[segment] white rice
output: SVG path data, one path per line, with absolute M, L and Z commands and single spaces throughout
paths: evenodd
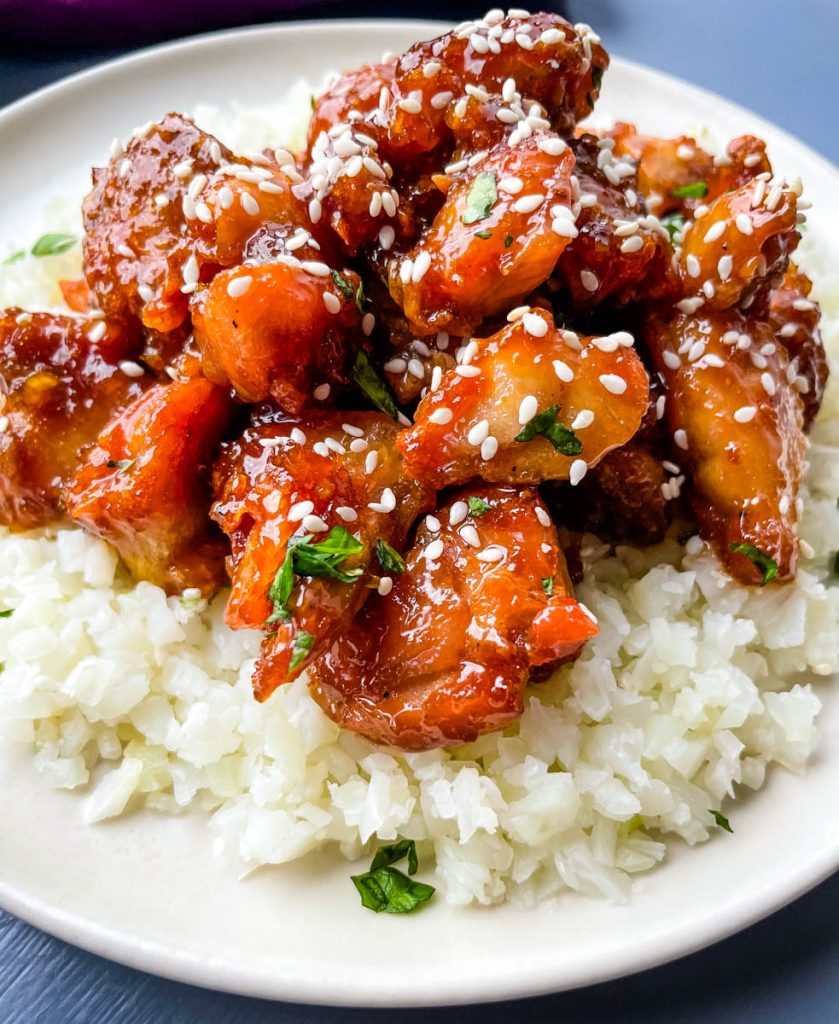
M 281 864 L 328 844 L 354 860 L 377 843 L 410 836 L 436 859 L 436 882 L 450 903 L 532 902 L 570 889 L 618 901 L 629 896 L 632 875 L 651 869 L 667 855 L 667 836 L 693 844 L 706 840 L 716 829 L 710 812 L 727 805 L 744 788 L 759 789 L 771 764 L 800 772 L 817 744 L 818 694 L 839 669 L 839 587 L 825 586 L 828 559 L 839 537 L 839 382 L 835 373 L 812 439 L 802 535 L 814 549 L 794 583 L 764 590 L 742 588 L 730 580 L 698 537 L 682 547 L 674 539 L 644 550 L 584 540 L 585 580 L 578 595 L 598 616 L 601 632 L 577 661 L 528 691 L 526 712 L 516 727 L 454 751 L 403 754 L 385 750 L 335 726 L 312 701 L 303 680 L 281 689 L 263 706 L 252 700 L 250 678 L 260 634 L 231 631 L 223 625 L 224 593 L 210 604 L 171 597 L 148 583 L 134 584 L 109 546 L 69 526 L 0 537 L 0 608 L 14 608 L 13 616 L 0 620 L 0 734 L 33 745 L 35 765 L 48 784 L 85 793 L 79 815 L 89 823 L 138 809 L 176 814 L 196 803 L 208 813 L 216 852 L 244 872 L 265 864 Z M 199 122 L 238 150 L 297 141 L 308 114 L 308 89 L 301 89 L 300 111 L 196 111 Z M 62 309 L 57 279 L 80 274 L 78 246 L 66 254 L 0 267 L 0 305 Z M 833 320 L 826 327 L 831 352 L 839 355 L 839 280 L 822 272 L 816 252 L 803 259 L 816 281 L 815 294 Z M 47 210 L 48 230 L 79 232 L 78 201 Z M 291 118 L 295 139 L 275 134 Z

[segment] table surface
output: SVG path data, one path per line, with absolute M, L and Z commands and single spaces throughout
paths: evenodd
M 585 990 L 495 1006 L 400 1012 L 402 1024 L 422 1024 L 433 1019 L 441 1024 L 502 1024 L 510 1019 L 575 1024 L 839 1024 L 839 874 L 767 920 L 707 950 L 656 970 Z M 839 3 L 835 0 L 703 0 L 702 4 L 671 0 L 568 0 L 563 6 L 570 19 L 593 23 L 612 52 L 685 78 L 736 101 L 788 129 L 839 164 L 839 133 L 822 130 L 830 122 L 827 101 L 839 97 Z M 277 1004 L 210 992 L 143 974 L 76 949 L 0 912 L 0 1023 L 9 1024 L 95 1024 L 119 1020 L 120 1024 L 261 1024 L 270 1020 L 299 1024 L 376 1024 L 393 1018 L 387 1011 L 359 1011 Z M 76 52 L 5 52 L 0 41 L 0 106 L 61 77 L 118 54 L 114 51 Z M 466 5 L 401 4 L 404 15 L 463 16 Z M 352 7 L 355 12 L 378 13 L 375 3 Z

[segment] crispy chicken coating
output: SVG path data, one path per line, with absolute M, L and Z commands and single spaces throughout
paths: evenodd
M 336 638 L 310 671 L 314 696 L 338 724 L 378 741 L 414 751 L 467 742 L 508 725 L 522 713 L 523 692 L 533 670 L 574 656 L 598 630 L 590 615 L 573 599 L 564 560 L 552 523 L 535 489 L 476 486 L 456 494 L 443 508 L 420 524 L 414 545 L 405 557 L 405 570 L 394 577 L 393 588 L 385 595 L 372 595 L 351 627 Z
M 550 314 L 539 309 L 515 310 L 516 320 L 488 339 L 473 339 L 462 353 L 461 365 L 443 375 L 439 386 L 426 394 L 416 410 L 414 426 L 397 437 L 397 444 L 405 456 L 407 471 L 439 488 L 478 477 L 497 483 L 537 483 L 544 480 L 581 479 L 588 466 L 595 465 L 607 452 L 626 443 L 635 434 L 648 405 L 648 375 L 632 346 L 632 337 L 624 332 L 601 338 L 586 338 L 555 328 Z
M 67 513 L 84 528 L 113 544 L 135 577 L 151 581 L 173 594 L 194 587 L 210 595 L 224 580 L 224 547 L 221 537 L 212 530 L 208 515 L 210 503 L 209 469 L 232 409 L 229 394 L 201 377 L 154 386 L 108 423 L 66 486 Z
M 711 543 L 721 561 L 736 579 L 745 584 L 762 583 L 767 579 L 759 564 L 731 546 L 750 545 L 776 563 L 778 580 L 793 578 L 797 557 L 797 498 L 805 449 L 802 403 L 796 391 L 787 384 L 788 356 L 775 342 L 771 326 L 745 319 L 741 313 L 730 311 L 677 316 L 669 321 L 651 317 L 645 333 L 646 344 L 667 389 L 665 419 L 674 442 L 673 457 L 689 471 L 692 506 L 702 537 Z
M 131 361 L 138 348 L 138 336 L 104 320 L 32 313 L 13 308 L 0 313 L 0 381 L 3 428 L 0 432 L 0 522 L 15 529 L 29 529 L 61 518 L 63 509 L 60 489 L 74 470 L 81 451 L 94 440 L 111 415 L 139 396 L 150 381 L 140 366 Z
M 230 574 L 233 583 L 225 620 L 234 628 L 265 628 L 267 633 L 254 681 L 256 696 L 264 700 L 279 685 L 297 676 L 310 659 L 316 658 L 339 632 L 345 630 L 384 570 L 377 560 L 377 540 L 400 550 L 417 515 L 432 503 L 432 492 L 409 478 L 393 442 L 398 426 L 383 413 L 313 410 L 296 419 L 266 408 L 258 412 L 240 440 L 226 443 L 213 475 L 217 499 L 211 514 L 231 540 Z M 294 575 L 285 613 L 278 612 L 271 590 L 296 541 L 308 535 L 314 545 L 325 540 L 334 528 L 346 529 L 360 543 L 339 566 L 341 572 L 360 570 L 349 582 L 333 576 Z M 302 637 L 313 637 L 312 646 L 297 658 Z

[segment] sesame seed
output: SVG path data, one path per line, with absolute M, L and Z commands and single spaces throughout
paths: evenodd
M 454 527 L 460 524 L 467 517 L 469 510 L 467 503 L 463 501 L 456 501 L 451 507 L 449 515 L 449 524 Z
M 314 224 L 317 224 L 320 220 L 322 216 L 322 206 L 321 202 L 317 197 L 313 197 L 310 201 L 308 207 L 309 220 Z
M 736 422 L 744 424 L 751 422 L 755 417 L 757 413 L 756 407 L 752 406 L 744 406 L 737 409 L 733 414 L 733 418 Z
M 501 179 L 498 183 L 498 189 L 511 194 L 517 194 L 523 189 L 523 183 L 520 178 L 512 176 Z
M 449 91 L 442 91 L 435 94 L 431 97 L 430 104 L 433 108 L 439 110 L 447 107 L 453 98 L 453 94 Z
M 544 195 L 534 194 L 532 195 L 522 196 L 513 203 L 513 210 L 518 213 L 523 214 L 527 214 L 532 212 L 539 208 L 543 203 L 545 199 Z
M 452 419 L 453 415 L 451 410 L 446 407 L 439 407 L 433 411 L 429 417 L 429 422 L 439 425 L 444 425 L 449 423 Z
M 725 230 L 725 221 L 716 221 L 706 233 L 703 239 L 704 243 L 709 244 L 721 237 Z
M 300 265 L 304 271 L 314 276 L 325 277 L 330 276 L 331 272 L 329 267 L 325 263 L 317 261 L 302 261 Z
M 459 365 L 454 368 L 454 372 L 459 376 L 469 378 L 479 376 L 481 372 L 480 368 L 472 365 Z
M 396 500 L 395 495 L 391 488 L 387 487 L 382 491 L 379 503 L 371 503 L 367 506 L 376 512 L 390 513 L 396 508 Z
M 699 340 L 692 343 L 687 354 L 687 360 L 690 364 L 695 362 L 705 354 L 706 342 Z
M 537 505 L 534 509 L 536 517 L 541 525 L 547 528 L 551 526 L 551 518 L 545 509 Z
M 389 373 L 404 373 L 407 369 L 408 364 L 405 359 L 397 357 L 386 362 L 383 366 L 384 370 Z
M 383 250 L 388 251 L 392 246 L 395 239 L 395 229 L 390 225 L 386 225 L 381 228 L 378 236 L 379 242 Z
M 760 380 L 761 384 L 766 392 L 770 397 L 775 395 L 777 390 L 774 378 L 767 371 L 761 374 Z
M 562 360 L 557 359 L 552 362 L 553 369 L 556 375 L 562 383 L 569 383 L 574 380 L 575 375 L 574 372 L 570 366 Z
M 551 28 L 542 32 L 539 38 L 539 41 L 547 45 L 552 45 L 561 42 L 565 40 L 565 34 L 557 28 Z
M 444 548 L 444 544 L 443 540 L 438 538 L 430 542 L 426 547 L 423 553 L 423 557 L 428 561 L 433 561 L 439 559 L 443 552 Z
M 491 563 L 502 560 L 506 554 L 506 549 L 497 545 L 490 545 L 478 553 L 476 557 L 479 561 Z
M 527 395 L 522 400 L 519 407 L 518 418 L 519 424 L 524 425 L 530 422 L 536 414 L 538 407 L 538 399 L 533 395 Z
M 462 539 L 470 546 L 474 548 L 479 548 L 481 544 L 480 538 L 477 530 L 475 526 L 471 524 L 466 524 L 460 529 L 459 534 Z
M 307 532 L 316 533 L 327 532 L 328 526 L 321 517 L 311 514 L 304 516 L 302 522 L 302 526 Z
M 357 454 L 365 451 L 368 449 L 369 445 L 366 439 L 360 438 L 356 438 L 349 444 L 349 450 L 353 453 Z
M 228 282 L 226 290 L 229 296 L 233 298 L 238 298 L 245 294 L 249 289 L 253 281 L 252 275 L 243 275 L 232 279 Z
M 688 449 L 688 440 L 686 432 L 684 429 L 677 429 L 673 435 L 675 444 L 681 449 L 686 450 Z
M 386 576 L 380 578 L 377 587 L 378 594 L 382 596 L 387 596 L 392 591 L 393 585 L 393 578 Z
M 414 261 L 410 280 L 414 283 L 419 283 L 422 279 L 429 268 L 431 264 L 431 255 L 427 250 L 422 250 L 417 256 Z
M 240 203 L 245 212 L 253 216 L 257 216 L 260 212 L 260 208 L 259 204 L 249 192 L 244 191 L 240 195 Z
M 628 238 L 621 244 L 620 248 L 622 253 L 629 254 L 640 251 L 644 245 L 644 240 L 641 236 L 636 234 Z
M 782 515 L 786 515 L 789 511 L 790 507 L 790 499 L 788 495 L 783 495 L 779 502 L 779 511 Z
M 480 446 L 487 437 L 489 432 L 489 423 L 487 419 L 483 419 L 472 426 L 467 435 L 467 440 L 470 445 L 476 446 Z
M 577 486 L 582 480 L 586 474 L 588 467 L 586 462 L 582 459 L 575 459 L 571 464 L 569 471 L 569 481 L 572 486 Z
M 588 270 L 583 270 L 580 275 L 582 285 L 588 292 L 595 292 L 598 288 L 600 283 L 596 275 L 592 272 Z
M 494 458 L 497 453 L 499 445 L 497 439 L 493 436 L 489 435 L 482 443 L 480 449 L 481 456 L 484 461 L 488 461 Z
M 398 101 L 397 106 L 406 113 L 414 115 L 420 113 L 422 109 L 421 103 L 416 99 L 412 97 L 407 97 Z
M 345 522 L 355 522 L 358 518 L 358 514 L 356 510 L 347 506 L 338 506 L 335 510 L 336 514 Z
M 689 254 L 686 259 L 686 268 L 689 275 L 694 278 L 699 277 L 701 270 L 701 266 L 697 257 L 693 254 Z
M 538 338 L 546 336 L 549 328 L 547 322 L 543 317 L 531 312 L 526 312 L 521 317 L 523 328 L 530 335 Z
M 337 454 L 346 454 L 346 448 L 334 438 L 330 437 L 325 437 L 324 442 L 329 449 L 329 450 Z
M 723 255 L 718 262 L 718 274 L 722 283 L 729 279 L 733 269 L 733 259 L 731 255 Z
M 309 500 L 304 500 L 296 503 L 291 506 L 288 512 L 287 518 L 289 522 L 299 522 L 314 511 L 314 503 Z
M 679 301 L 676 305 L 679 310 L 687 315 L 691 315 L 696 312 L 705 301 L 703 297 L 697 297 L 693 298 L 685 299 Z
M 367 475 L 371 475 L 377 467 L 378 461 L 378 450 L 371 450 L 367 455 L 365 459 L 365 472 Z
M 365 336 L 370 336 L 375 325 L 375 318 L 374 314 L 367 312 L 362 319 L 362 331 Z
M 425 376 L 425 368 L 420 359 L 413 358 L 407 362 L 407 371 L 413 376 L 418 379 L 423 380 Z
M 99 321 L 87 332 L 87 336 L 90 341 L 95 344 L 103 339 L 107 331 L 107 324 L 103 321 Z
M 738 230 L 744 235 L 749 236 L 753 234 L 753 223 L 750 216 L 746 213 L 739 213 L 735 219 L 735 224 Z
M 314 388 L 313 394 L 314 398 L 318 401 L 325 401 L 329 396 L 331 392 L 331 385 L 328 383 L 323 383 Z
M 567 148 L 567 144 L 561 138 L 547 138 L 540 140 L 537 144 L 537 148 L 548 155 L 557 156 L 561 155 Z
M 290 433 L 291 440 L 299 444 L 305 444 L 307 439 L 305 433 L 298 427 L 294 427 Z
M 781 338 L 790 338 L 794 336 L 802 325 L 790 322 L 786 324 L 780 329 L 779 334 Z
M 341 301 L 337 296 L 329 292 L 324 292 L 322 296 L 324 304 L 328 312 L 332 314 L 338 314 L 341 309 Z
M 627 390 L 627 383 L 624 378 L 616 374 L 604 374 L 599 376 L 599 379 L 604 388 L 610 393 L 616 395 L 621 395 Z
M 438 61 L 427 61 L 423 67 L 423 75 L 427 78 L 433 78 L 438 74 L 442 66 Z
M 407 258 L 400 265 L 399 273 L 400 279 L 403 284 L 407 284 L 411 282 L 413 271 L 413 263 L 411 259 Z

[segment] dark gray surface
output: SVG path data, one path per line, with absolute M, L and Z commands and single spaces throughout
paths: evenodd
M 398 1012 L 402 1024 L 505 1024 L 510 1020 L 549 1024 L 839 1024 L 839 875 L 766 921 L 710 949 L 654 971 L 587 990 L 490 1007 Z M 571 0 L 565 5 L 572 19 L 593 23 L 613 52 L 675 74 L 718 92 L 781 124 L 838 163 L 839 147 L 834 108 L 839 96 L 839 0 L 724 0 Z M 233 1024 L 281 1021 L 285 1024 L 378 1024 L 398 1018 L 396 1012 L 339 1010 L 269 1003 L 208 992 L 145 975 L 81 952 L 0 912 L 0 1024 Z M 0 38 L 0 105 L 113 53 L 5 52 Z M 457 5 L 411 5 L 411 14 L 459 17 L 463 11 Z M 325 944 L 338 949 L 348 936 L 324 936 Z M 714 900 L 714 880 L 709 878 L 708 899 Z

